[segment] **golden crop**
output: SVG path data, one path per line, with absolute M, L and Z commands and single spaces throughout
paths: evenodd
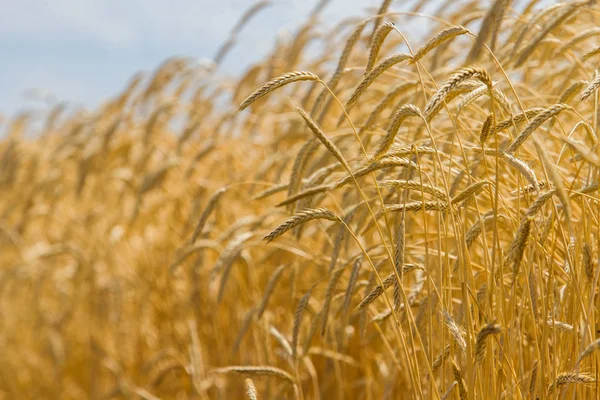
M 518 399 L 599 398 L 598 254 L 600 222 L 598 120 L 600 8 L 592 1 L 568 1 L 550 6 L 504 0 L 458 2 L 438 9 L 434 17 L 418 12 L 425 1 L 402 13 L 385 0 L 376 15 L 363 20 L 351 18 L 334 27 L 319 19 L 324 1 L 294 36 L 279 39 L 271 54 L 235 80 L 217 78 L 219 72 L 182 58 L 169 59 L 150 76 L 137 75 L 121 93 L 94 111 L 74 111 L 59 105 L 47 112 L 40 134 L 27 135 L 35 126 L 27 113 L 7 120 L 0 151 L 0 397 L 43 399 L 234 399 Z M 223 59 L 243 24 L 265 3 L 261 2 L 245 15 L 216 59 Z M 403 28 L 416 23 L 426 35 L 408 42 Z

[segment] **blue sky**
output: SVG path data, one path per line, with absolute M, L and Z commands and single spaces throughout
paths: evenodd
M 0 48 L 3 56 L 0 77 L 0 113 L 8 115 L 22 108 L 40 108 L 40 97 L 52 98 L 91 107 L 120 90 L 134 73 L 141 70 L 152 70 L 166 58 L 175 55 L 189 56 L 199 59 L 211 59 L 219 45 L 228 37 L 230 29 L 245 10 L 254 3 L 250 0 L 53 0 L 6 0 L 1 2 L 0 25 Z M 250 62 L 257 60 L 270 49 L 276 34 L 284 30 L 293 31 L 305 18 L 318 0 L 272 0 L 272 6 L 264 10 L 247 25 L 236 46 L 224 62 L 223 69 L 227 74 L 234 74 Z M 327 21 L 364 13 L 366 9 L 378 6 L 381 0 L 332 0 L 323 15 Z

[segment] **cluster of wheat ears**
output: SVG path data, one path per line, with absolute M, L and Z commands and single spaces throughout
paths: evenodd
M 209 68 L 180 57 L 168 60 L 151 75 L 137 75 L 121 93 L 92 112 L 56 104 L 43 115 L 24 113 L 4 121 L 4 138 L 0 144 L 0 398 L 71 399 L 232 399 L 518 399 L 599 398 L 600 325 L 598 308 L 600 196 L 599 98 L 600 8 L 594 1 L 569 1 L 551 5 L 510 1 L 420 2 L 400 12 L 387 0 L 369 17 L 347 19 L 334 26 L 322 20 L 323 0 L 294 35 L 279 37 L 271 54 L 235 79 L 219 78 L 218 62 L 229 52 L 242 26 L 267 3 L 261 1 L 246 13 Z

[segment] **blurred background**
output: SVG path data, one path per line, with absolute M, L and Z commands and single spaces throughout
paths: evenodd
M 212 59 L 220 45 L 227 40 L 230 31 L 240 17 L 254 2 L 250 0 L 175 0 L 171 2 L 160 0 L 3 0 L 0 16 L 0 48 L 3 56 L 0 71 L 0 113 L 8 116 L 24 108 L 36 108 L 48 103 L 65 100 L 74 105 L 93 107 L 118 92 L 137 70 L 154 70 L 164 59 L 176 55 L 197 58 L 200 62 Z M 271 49 L 277 35 L 293 32 L 306 18 L 319 0 L 273 0 L 270 5 L 255 16 L 240 34 L 234 48 L 223 61 L 219 74 L 237 74 L 250 63 L 259 60 Z M 362 15 L 380 4 L 380 0 L 331 0 L 321 16 L 328 24 L 350 15 Z

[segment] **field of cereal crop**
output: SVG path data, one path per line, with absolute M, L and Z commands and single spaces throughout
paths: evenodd
M 600 216 L 599 169 L 600 8 L 594 0 L 555 3 L 495 1 L 440 2 L 434 14 L 421 13 L 428 0 L 409 6 L 387 0 L 372 15 L 349 18 L 334 26 L 321 17 L 324 0 L 294 34 L 276 41 L 270 54 L 234 79 L 215 79 L 219 60 L 228 53 L 243 25 L 266 4 L 257 2 L 235 27 L 210 68 L 180 57 L 167 60 L 151 74 L 136 74 L 126 88 L 94 110 L 71 112 L 60 105 L 48 110 L 38 135 L 28 135 L 29 114 L 15 115 L 4 121 L 0 153 L 0 397 L 7 399 L 326 399 L 599 399 L 598 247 Z M 416 27 L 423 32 L 419 41 L 408 41 L 404 33 Z

